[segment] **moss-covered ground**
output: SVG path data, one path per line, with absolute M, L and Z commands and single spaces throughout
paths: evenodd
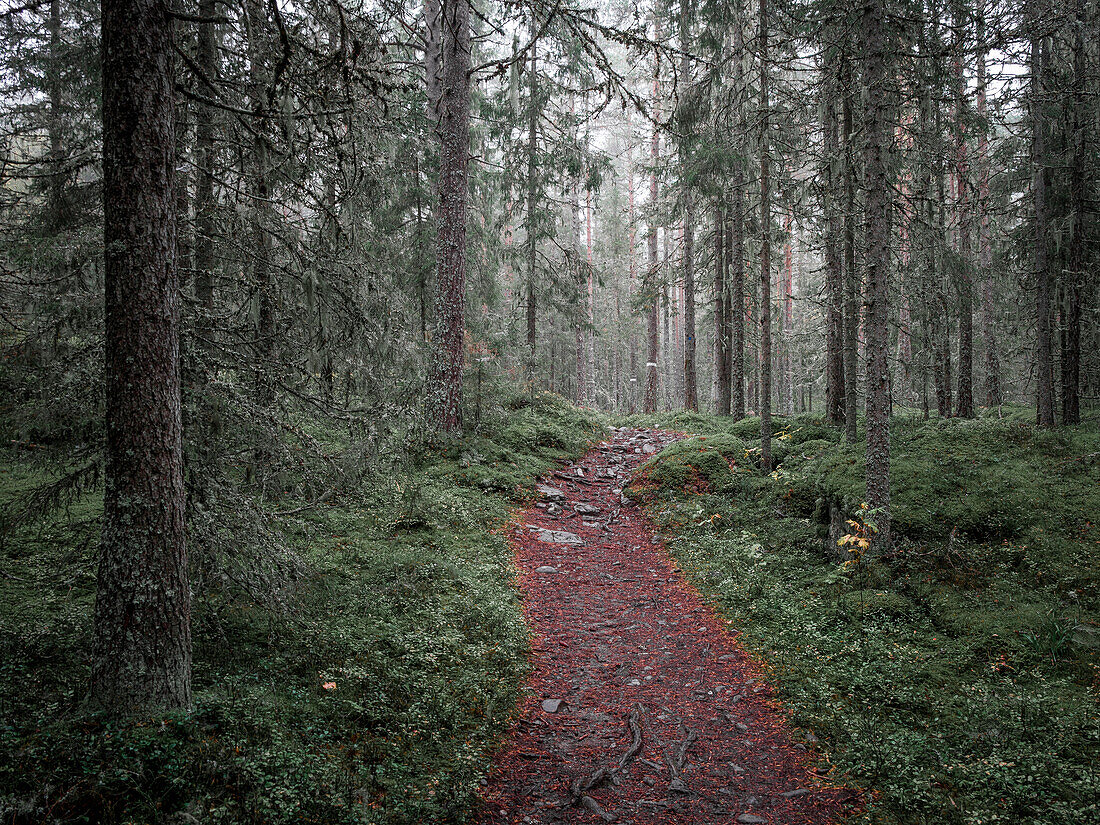
M 845 445 L 841 434 L 812 416 L 775 420 L 776 469 L 768 475 L 759 470 L 759 420 L 739 421 L 687 414 L 635 417 L 617 423 L 660 426 L 698 434 L 663 451 L 643 466 L 630 490 L 664 526 L 674 556 L 738 628 L 744 645 L 767 661 L 796 724 L 821 741 L 825 766 L 870 790 L 869 822 L 911 825 L 930 823 L 1041 823 L 1059 825 L 1100 822 L 1100 454 L 1100 421 L 1045 432 L 1028 423 L 1026 410 L 972 421 L 897 419 L 892 424 L 893 553 L 883 558 L 849 555 L 829 534 L 831 509 L 846 535 L 865 536 L 863 444 Z
M 464 821 L 525 674 L 528 640 L 514 588 L 512 558 L 504 538 L 494 532 L 540 472 L 565 457 L 579 454 L 606 422 L 550 396 L 506 395 L 467 439 L 430 441 L 364 473 L 362 481 L 318 503 L 289 497 L 265 509 L 286 514 L 257 519 L 252 568 L 207 559 L 194 575 L 194 712 L 121 723 L 109 722 L 85 709 L 101 494 L 94 483 L 47 519 L 17 519 L 30 504 L 26 494 L 50 478 L 30 444 L 4 452 L 0 469 L 0 510 L 8 514 L 0 548 L 0 821 L 130 823 L 414 823 Z M 334 462 L 355 460 L 339 432 L 315 430 Z M 235 580 L 244 575 L 282 584 L 277 598 L 260 598 L 254 581 Z M 230 513 L 212 512 L 198 535 L 209 535 Z M 205 558 L 196 540 L 191 549 L 196 566 Z

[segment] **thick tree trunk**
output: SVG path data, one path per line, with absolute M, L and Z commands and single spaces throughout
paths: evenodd
M 683 317 L 683 341 L 684 409 L 698 411 L 696 356 L 695 290 L 694 271 L 694 224 L 695 220 L 692 183 L 688 169 L 691 159 L 688 151 L 685 147 L 681 152 L 681 179 L 683 187 L 684 220 L 683 227 L 683 296 L 684 300 Z M 689 53 L 691 42 L 690 34 L 691 14 L 690 0 L 681 0 L 680 18 L 681 30 L 680 36 L 681 52 L 681 80 L 686 90 L 691 88 L 691 65 Z
M 94 617 L 91 702 L 116 716 L 190 706 L 191 697 L 190 588 L 185 540 L 179 341 L 180 298 L 176 267 L 173 182 L 175 161 L 172 26 L 167 7 L 156 0 L 102 0 L 106 431 L 104 512 Z
M 771 284 L 771 208 L 769 138 L 770 119 L 769 102 L 768 7 L 767 0 L 759 0 L 760 69 L 759 84 L 761 129 L 760 134 L 760 233 L 761 298 L 760 305 L 761 345 L 760 367 L 761 373 L 760 389 L 761 467 L 766 472 L 770 472 L 772 467 L 771 440 L 771 359 L 772 355 L 770 290 Z
M 441 51 L 442 75 L 439 132 L 440 153 L 437 258 L 436 332 L 433 339 L 432 396 L 436 403 L 438 427 L 444 432 L 461 429 L 464 353 L 466 254 L 466 225 L 468 194 L 470 83 L 469 74 L 471 55 L 469 0 L 443 0 L 442 13 L 443 38 Z
M 1031 148 L 1032 184 L 1035 218 L 1034 265 L 1037 280 L 1036 301 L 1037 347 L 1037 422 L 1040 426 L 1051 427 L 1055 424 L 1054 414 L 1052 308 L 1053 279 L 1051 269 L 1049 239 L 1048 171 L 1047 167 L 1045 93 L 1047 55 L 1043 37 L 1038 30 L 1042 20 L 1040 9 L 1033 9 L 1030 67 L 1032 144 Z
M 863 25 L 866 83 L 864 164 L 866 172 L 866 259 L 867 284 L 865 296 L 867 315 L 867 390 L 866 500 L 877 528 L 872 537 L 872 550 L 877 553 L 888 552 L 891 546 L 890 523 L 890 458 L 888 345 L 890 240 L 890 182 L 887 169 L 888 127 L 886 120 L 886 32 L 884 0 L 867 0 L 863 8 Z

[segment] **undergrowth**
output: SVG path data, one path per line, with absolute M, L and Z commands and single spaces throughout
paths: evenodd
M 366 470 L 355 485 L 327 497 L 266 502 L 272 518 L 257 521 L 255 544 L 261 550 L 277 538 L 300 567 L 278 599 L 262 599 L 235 577 L 233 565 L 202 565 L 201 538 L 233 515 L 214 511 L 193 545 L 194 711 L 122 723 L 109 721 L 83 708 L 88 679 L 101 491 L 93 484 L 48 518 L 7 523 L 0 546 L 0 821 L 135 823 L 410 823 L 463 821 L 511 711 L 526 668 L 527 634 L 512 585 L 512 558 L 503 536 L 494 532 L 540 472 L 564 457 L 579 454 L 604 422 L 552 396 L 507 392 L 479 413 L 478 427 L 465 438 L 441 439 L 425 431 L 393 436 L 390 461 Z M 0 508 L 13 513 L 29 491 L 51 480 L 48 470 L 24 449 L 6 451 L 0 471 Z M 346 434 L 306 422 L 335 463 L 353 461 Z
M 1063 825 L 1100 821 L 1100 489 L 1100 426 L 1095 419 L 1076 427 L 1043 432 L 1011 414 L 1006 420 L 893 421 L 892 486 L 895 551 L 886 559 L 847 554 L 828 528 L 838 512 L 846 534 L 864 535 L 862 444 L 844 445 L 841 434 L 810 416 L 775 421 L 777 468 L 767 476 L 757 468 L 759 421 L 682 415 L 632 421 L 703 433 L 666 449 L 641 467 L 628 493 L 643 500 L 668 533 L 671 552 L 739 630 L 742 643 L 767 661 L 796 724 L 824 740 L 825 767 L 870 791 L 865 821 L 895 825 L 1022 822 Z

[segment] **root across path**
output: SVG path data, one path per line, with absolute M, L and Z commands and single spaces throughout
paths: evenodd
M 526 615 L 533 632 L 533 671 L 509 738 L 482 793 L 481 824 L 587 822 L 803 825 L 834 822 L 842 818 L 858 796 L 815 775 L 806 743 L 796 740 L 759 666 L 736 642 L 733 633 L 679 572 L 644 514 L 621 494 L 632 470 L 678 436 L 656 431 L 619 430 L 579 461 L 551 474 L 539 485 L 540 501 L 520 515 L 511 527 Z

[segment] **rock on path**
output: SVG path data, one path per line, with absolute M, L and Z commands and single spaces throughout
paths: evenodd
M 622 502 L 621 489 L 632 469 L 678 436 L 656 431 L 616 430 L 611 439 L 553 475 L 553 485 L 539 486 L 545 501 L 519 515 L 511 531 L 524 597 L 524 614 L 533 631 L 533 674 L 524 692 L 516 723 L 483 792 L 480 824 L 584 822 L 815 825 L 838 821 L 859 797 L 818 777 L 803 744 L 795 742 L 758 665 L 739 647 L 724 621 L 705 605 L 654 537 L 655 529 L 638 508 Z M 594 520 L 571 519 L 568 532 L 579 540 L 559 544 L 548 535 L 562 532 L 561 518 L 545 509 L 546 498 Z

